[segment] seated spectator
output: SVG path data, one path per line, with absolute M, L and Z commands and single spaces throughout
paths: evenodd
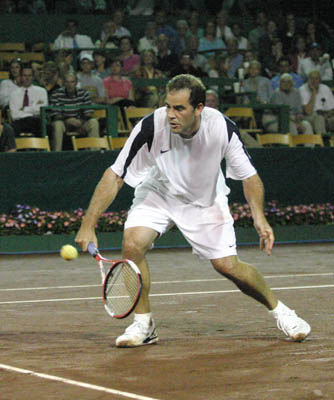
M 33 74 L 30 66 L 23 66 L 21 73 L 21 86 L 12 92 L 10 96 L 9 104 L 12 120 L 13 120 L 12 125 L 15 132 L 15 136 L 19 136 L 23 133 L 28 133 L 34 136 L 41 136 L 42 132 L 41 130 L 40 107 L 48 105 L 47 91 L 43 88 L 38 86 L 32 85 Z
M 291 51 L 289 56 L 290 58 L 292 67 L 291 68 L 294 73 L 297 73 L 301 62 L 303 60 L 307 57 L 306 47 L 306 43 L 305 38 L 301 35 L 297 35 L 292 43 Z
M 289 73 L 291 76 L 293 80 L 293 87 L 298 88 L 304 84 L 304 80 L 298 75 L 291 71 L 292 67 L 291 62 L 289 57 L 285 56 L 284 56 L 279 59 L 279 73 L 271 79 L 271 83 L 274 90 L 278 88 L 281 75 L 285 73 Z
M 246 50 L 249 48 L 248 43 L 248 39 L 241 34 L 241 28 L 239 24 L 238 23 L 234 23 L 232 26 L 232 31 L 233 35 L 237 42 L 238 46 L 238 50 Z
M 283 51 L 282 42 L 278 39 L 274 39 L 272 43 L 272 45 L 271 49 L 268 53 L 264 54 L 262 58 L 262 62 L 266 76 L 271 79 L 276 75 L 279 73 L 279 67 L 278 65 L 279 61 L 283 56 Z
M 292 76 L 288 73 L 281 74 L 279 88 L 275 90 L 270 100 L 270 104 L 288 105 L 290 108 L 290 112 L 289 131 L 292 135 L 305 134 L 313 134 L 313 130 L 311 125 L 305 118 L 303 111 L 301 96 L 299 90 L 293 87 L 293 81 Z M 278 132 L 278 116 L 271 113 L 264 113 L 262 121 L 266 132 Z
M 253 51 L 258 51 L 260 47 L 259 44 L 260 38 L 266 33 L 267 19 L 265 12 L 261 11 L 259 11 L 256 18 L 257 26 L 249 32 L 248 36 L 248 40 L 250 44 Z
M 238 44 L 237 40 L 233 38 L 234 39 L 229 39 L 226 44 L 227 44 L 227 52 L 229 56 L 230 60 L 230 68 L 228 72 L 228 77 L 232 78 L 236 76 L 236 72 L 238 69 L 243 63 L 243 55 L 239 52 L 238 48 Z
M 228 73 L 231 67 L 231 61 L 229 55 L 226 53 L 218 55 L 215 59 L 214 67 L 210 69 L 208 75 L 212 78 L 221 78 L 230 79 L 229 75 Z M 223 99 L 225 103 L 234 103 L 235 99 L 234 93 L 232 85 L 229 83 L 224 85 L 224 97 Z M 218 92 L 220 88 L 217 86 L 210 86 L 210 88 Z
M 272 51 L 272 47 L 279 39 L 280 43 L 281 41 L 279 38 L 276 22 L 273 20 L 269 20 L 266 25 L 266 30 L 264 35 L 260 37 L 259 42 L 259 53 L 260 59 L 264 60 L 264 56 Z M 283 50 L 283 45 L 282 48 Z
M 181 19 L 176 22 L 176 29 L 178 37 L 177 40 L 178 43 L 176 51 L 179 56 L 186 48 L 187 44 L 187 40 L 189 36 L 188 31 L 188 24 L 186 20 Z
M 104 51 L 102 50 L 95 50 L 93 53 L 93 57 L 95 64 L 95 68 L 93 71 L 94 75 L 95 74 L 103 80 L 106 77 L 110 75 L 110 68 L 108 65 L 108 59 Z
M 132 8 L 130 9 L 129 14 L 132 15 L 141 15 L 148 16 L 152 15 L 155 3 L 155 0 L 137 0 Z
M 171 76 L 174 76 L 182 74 L 190 74 L 199 77 L 203 77 L 205 74 L 201 69 L 197 67 L 192 63 L 191 54 L 188 50 L 184 50 L 180 56 L 180 60 L 179 65 L 172 69 L 171 74 Z
M 222 39 L 222 40 L 226 44 L 229 39 L 233 39 L 235 37 L 234 36 L 231 29 L 227 24 L 227 18 L 228 16 L 226 10 L 222 9 L 218 14 L 217 16 L 216 23 L 217 28 L 216 29 L 216 37 Z
M 249 71 L 249 77 L 243 82 L 244 92 L 256 92 L 256 102 L 263 104 L 269 103 L 272 95 L 273 91 L 271 83 L 269 79 L 261 75 L 262 70 L 260 62 L 254 60 L 250 62 Z M 250 99 L 247 97 L 245 97 L 244 100 L 245 103 L 249 103 Z
M 334 131 L 334 97 L 332 92 L 328 86 L 320 83 L 321 79 L 319 70 L 315 70 L 310 72 L 306 83 L 299 89 L 306 118 L 311 123 L 315 133 L 324 135 L 330 132 Z
M 237 72 L 237 75 L 239 79 L 246 79 L 249 77 L 249 70 L 251 61 L 258 61 L 258 58 L 254 51 L 250 50 L 246 50 L 244 54 L 243 64 L 240 66 Z M 242 69 L 242 73 L 239 73 L 239 69 Z M 243 75 L 240 78 L 239 77 L 239 75 Z M 261 67 L 261 73 L 262 71 L 262 65 Z
M 131 33 L 128 29 L 123 26 L 124 14 L 123 10 L 117 8 L 113 11 L 112 16 L 112 20 L 115 25 L 115 30 L 114 35 L 118 37 L 119 38 L 125 37 L 126 36 L 131 37 Z
M 80 64 L 81 72 L 78 73 L 77 76 L 78 87 L 87 91 L 90 95 L 91 101 L 96 104 L 105 103 L 105 92 L 104 87 L 103 80 L 93 73 L 92 71 L 94 67 L 94 61 L 92 55 L 87 53 L 83 53 L 80 58 Z
M 99 39 L 95 42 L 95 46 L 98 48 L 105 49 L 117 49 L 119 46 L 119 38 L 116 34 L 116 27 L 115 23 L 111 20 L 107 20 L 109 21 L 104 22 L 103 26 L 103 30 L 102 30 L 100 39 Z
M 187 49 L 190 53 L 192 61 L 192 63 L 196 68 L 200 68 L 205 74 L 208 74 L 210 67 L 210 66 L 207 59 L 204 55 L 198 53 L 199 43 L 199 38 L 196 36 L 191 35 L 188 39 L 186 51 Z
M 61 80 L 59 76 L 59 71 L 55 62 L 53 61 L 48 61 L 43 65 L 42 74 L 40 85 L 44 88 L 45 88 L 48 94 L 48 98 L 49 102 L 52 95 L 54 91 L 59 89 L 61 86 L 62 81 Z
M 134 53 L 133 43 L 130 37 L 125 36 L 120 39 L 120 49 L 121 51 L 120 58 L 122 61 L 123 67 L 122 71 L 123 75 L 131 76 L 135 76 L 136 72 L 140 65 L 140 57 L 139 55 Z
M 72 50 L 68 49 L 61 49 L 57 51 L 55 59 L 56 64 L 59 71 L 59 75 L 62 82 L 64 81 L 64 78 L 66 74 L 70 73 L 74 73 L 73 60 L 73 55 Z
M 286 15 L 284 23 L 281 30 L 280 31 L 279 36 L 282 42 L 284 55 L 285 54 L 287 54 L 291 53 L 292 48 L 293 44 L 295 41 L 298 34 L 295 18 L 294 14 L 290 12 Z
M 140 107 L 146 107 L 155 108 L 159 106 L 160 100 L 163 94 L 164 87 L 160 88 L 154 85 L 146 87 L 138 87 L 135 92 L 136 105 Z M 139 69 L 137 70 L 136 75 L 137 78 L 153 79 L 154 78 L 163 78 L 164 74 L 159 70 L 155 68 L 156 62 L 156 56 L 153 50 L 147 50 L 141 53 L 141 64 Z
M 170 51 L 168 47 L 168 38 L 165 34 L 161 34 L 158 36 L 157 45 L 158 52 L 157 55 L 157 69 L 158 69 L 163 72 L 166 76 L 170 76 L 172 70 L 177 62 L 177 56 Z
M 9 106 L 9 101 L 10 95 L 14 90 L 18 89 L 21 84 L 21 74 L 22 64 L 20 59 L 14 59 L 10 60 L 9 69 L 9 78 L 1 81 L 0 86 L 0 105 L 3 110 Z
M 135 105 L 134 90 L 132 82 L 126 77 L 122 76 L 122 61 L 118 59 L 114 59 L 111 63 L 111 71 L 110 76 L 106 77 L 103 81 L 107 97 L 107 103 L 117 105 L 121 104 L 125 106 Z
M 154 11 L 154 20 L 156 24 L 156 34 L 158 35 L 163 34 L 167 36 L 168 40 L 168 47 L 171 52 L 171 53 L 175 54 L 177 51 L 177 45 L 178 47 L 177 38 L 177 34 L 174 28 L 173 28 L 169 25 L 166 22 L 166 13 L 165 9 L 157 7 Z
M 0 111 L 0 152 L 15 152 L 16 150 L 15 133 L 12 127 L 8 124 L 2 121 L 2 115 Z
M 33 84 L 36 85 L 41 86 L 42 73 L 43 69 L 43 63 L 42 63 L 38 61 L 32 61 L 31 64 L 30 63 L 33 73 Z
M 95 48 L 91 38 L 86 35 L 82 35 L 77 33 L 78 29 L 78 22 L 73 19 L 68 19 L 65 25 L 65 29 L 56 39 L 54 43 L 54 50 L 66 48 L 68 49 L 87 48 Z
M 130 107 L 135 106 L 135 99 L 134 88 L 132 82 L 126 77 L 122 75 L 122 61 L 118 59 L 114 59 L 111 63 L 111 72 L 110 76 L 105 78 L 103 82 L 104 82 L 105 89 L 107 96 L 106 104 L 112 104 L 118 106 L 120 109 L 125 127 L 127 123 L 125 116 L 125 107 Z
M 205 27 L 205 32 L 204 37 L 200 38 L 198 51 L 201 52 L 208 58 L 211 56 L 215 55 L 216 51 L 226 49 L 226 45 L 224 41 L 219 37 L 216 36 L 216 32 L 217 30 L 215 21 L 211 20 L 208 20 Z
M 213 108 L 219 110 L 219 97 L 218 93 L 214 90 L 212 89 L 208 89 L 206 92 L 206 99 L 205 106 Z
M 329 57 L 321 57 L 322 52 L 319 44 L 315 42 L 310 45 L 309 52 L 308 51 L 309 56 L 300 62 L 298 70 L 298 74 L 304 79 L 306 80 L 308 75 L 311 71 L 318 70 L 320 74 L 321 80 L 333 80 L 333 72 L 330 64 Z
M 75 133 L 76 135 L 92 137 L 99 137 L 99 127 L 98 120 L 93 117 L 93 111 L 87 108 L 83 109 L 79 109 L 56 110 L 52 110 L 51 114 L 52 126 L 52 132 L 51 149 L 54 151 L 61 151 L 63 148 L 63 138 L 65 133 Z M 83 89 L 77 88 L 77 76 L 73 73 L 68 73 L 65 77 L 64 86 L 54 92 L 51 98 L 51 105 L 63 107 L 65 106 L 88 105 L 88 106 L 92 104 L 89 93 Z
M 199 39 L 204 36 L 204 29 L 200 27 L 199 23 L 200 15 L 199 11 L 197 10 L 192 10 L 190 14 L 189 21 L 189 26 L 188 30 L 191 35 L 196 37 Z
M 145 36 L 144 36 L 139 39 L 138 46 L 138 50 L 140 54 L 145 50 L 153 50 L 157 55 L 157 40 L 156 29 L 156 25 L 154 21 L 150 21 L 146 23 L 145 32 Z
M 310 21 L 306 24 L 306 28 L 303 34 L 305 38 L 307 48 L 310 48 L 313 43 L 318 43 L 320 48 L 324 49 L 325 47 L 326 49 L 325 42 L 325 41 L 318 28 L 318 25 L 312 21 Z

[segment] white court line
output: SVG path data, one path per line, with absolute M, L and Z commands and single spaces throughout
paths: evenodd
M 135 394 L 104 387 L 102 386 L 94 385 L 79 381 L 64 378 L 52 375 L 41 373 L 30 370 L 15 367 L 3 364 L 0 364 L 0 368 L 11 372 L 15 372 L 29 375 L 49 380 L 61 382 L 67 384 L 84 388 L 117 395 L 123 397 L 131 399 L 142 400 L 159 400 L 149 397 Z
M 6 301 L 0 302 L 0 305 L 13 304 L 43 303 L 50 302 L 65 302 L 78 301 L 97 300 L 101 300 L 101 297 L 86 297 L 82 298 L 71 298 L 51 299 L 33 300 L 11 301 Z M 204 291 L 191 292 L 169 293 L 150 294 L 150 297 L 159 297 L 177 296 L 196 295 L 216 294 L 237 293 L 241 293 L 239 289 L 233 289 L 231 290 Z M 280 287 L 274 288 L 270 289 L 276 291 L 283 290 L 290 290 L 309 289 L 330 288 L 334 288 L 334 284 L 330 285 L 324 285 L 302 286 Z M 118 297 L 124 297 L 123 295 Z
M 39 287 L 17 288 L 0 288 L 0 292 L 21 291 L 45 290 L 62 289 L 90 288 L 93 287 L 101 287 L 101 284 L 92 284 L 88 285 L 73 285 L 61 286 Z M 221 281 L 227 281 L 227 278 L 213 278 L 209 279 L 203 279 L 185 280 L 163 281 L 155 281 L 151 282 L 152 285 L 156 284 L 160 284 L 193 283 L 210 282 Z M 293 274 L 273 275 L 269 275 L 263 277 L 266 279 L 288 278 L 301 277 L 310 277 L 329 276 L 333 276 L 334 273 L 311 273 L 307 274 Z

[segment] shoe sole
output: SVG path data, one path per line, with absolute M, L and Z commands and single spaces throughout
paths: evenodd
M 294 341 L 297 342 L 301 342 L 305 340 L 308 336 L 310 332 L 306 333 L 300 333 L 290 338 Z
M 121 348 L 129 348 L 138 347 L 146 345 L 154 344 L 158 342 L 159 338 L 156 336 L 151 338 L 150 338 L 143 342 L 138 344 L 137 343 L 135 344 L 129 340 L 120 341 L 119 343 L 116 343 L 116 347 Z

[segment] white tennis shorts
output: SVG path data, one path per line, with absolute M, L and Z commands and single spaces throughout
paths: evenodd
M 229 256 L 237 254 L 235 233 L 233 225 L 233 219 L 230 213 L 227 202 L 222 204 L 218 202 L 209 207 L 201 207 L 182 202 L 181 200 L 169 197 L 163 197 L 158 193 L 151 191 L 139 198 L 135 198 L 134 204 L 129 212 L 127 220 L 125 224 L 125 229 L 140 226 L 148 227 L 156 231 L 161 235 L 166 232 L 175 224 L 192 247 L 193 253 L 203 258 L 210 260 Z

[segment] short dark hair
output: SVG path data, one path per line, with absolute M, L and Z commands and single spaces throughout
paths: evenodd
M 65 23 L 65 26 L 68 26 L 69 23 L 74 23 L 77 28 L 78 26 L 78 22 L 77 20 L 72 18 L 68 18 Z
M 166 92 L 177 91 L 185 89 L 189 89 L 190 91 L 189 103 L 191 104 L 193 108 L 196 108 L 200 103 L 205 104 L 206 98 L 206 88 L 200 79 L 192 75 L 188 74 L 181 74 L 174 77 L 167 83 L 166 88 Z

